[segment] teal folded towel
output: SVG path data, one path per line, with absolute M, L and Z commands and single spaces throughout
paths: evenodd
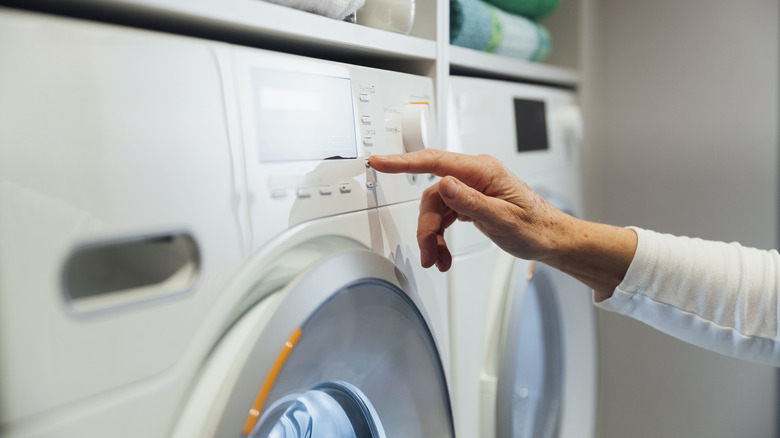
M 480 0 L 450 0 L 450 43 L 459 46 L 527 60 L 541 61 L 548 55 L 551 49 L 551 40 L 549 32 L 541 25 L 523 17 L 507 13 Z
M 477 50 L 482 50 L 490 46 L 493 35 L 493 26 L 494 20 L 490 7 L 481 1 L 477 0 L 450 0 L 450 44 Z
M 485 0 L 505 11 L 533 19 L 540 19 L 550 14 L 556 10 L 560 4 L 560 0 Z

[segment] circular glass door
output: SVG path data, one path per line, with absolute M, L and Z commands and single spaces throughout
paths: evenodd
M 405 293 L 391 283 L 376 279 L 357 281 L 338 291 L 315 311 L 301 326 L 300 336 L 269 392 L 259 419 L 250 437 L 376 437 L 393 436 L 416 437 L 452 437 L 452 424 L 448 395 L 439 356 L 433 339 L 419 311 Z
M 497 430 L 499 436 L 519 438 L 551 438 L 557 436 L 560 422 L 563 392 L 563 338 L 560 313 L 553 284 L 546 266 L 537 266 L 530 283 L 519 282 L 513 295 L 506 332 L 504 356 L 501 364 L 497 405 Z

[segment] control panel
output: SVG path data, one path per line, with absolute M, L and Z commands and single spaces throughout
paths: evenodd
M 523 179 L 548 174 L 552 171 L 564 168 L 576 168 L 583 133 L 582 120 L 574 93 L 567 90 L 528 84 L 522 84 L 467 77 L 452 77 L 450 101 L 454 110 L 448 113 L 451 119 L 448 125 L 453 131 L 450 138 L 459 143 L 462 151 L 468 153 L 486 153 L 499 158 Z
M 396 154 L 436 147 L 434 92 L 432 80 L 426 77 L 245 48 L 235 47 L 230 75 L 235 78 L 235 97 L 240 113 L 240 139 L 249 213 L 253 223 L 263 222 L 263 231 L 255 230 L 254 244 L 260 245 L 267 237 L 284 229 L 313 219 L 419 199 L 423 190 L 436 180 L 432 176 L 392 175 L 379 173 L 367 167 L 367 157 L 376 154 Z

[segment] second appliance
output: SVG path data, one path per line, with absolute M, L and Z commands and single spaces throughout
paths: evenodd
M 596 343 L 595 316 L 589 288 L 544 264 L 517 259 L 504 253 L 471 225 L 458 223 L 450 231 L 453 264 L 450 273 L 453 394 L 456 429 L 459 436 L 538 437 L 579 438 L 594 436 L 596 395 Z M 512 171 L 559 208 L 574 214 L 580 210 L 578 155 L 582 129 L 574 94 L 570 91 L 539 86 L 454 76 L 451 80 L 449 150 L 472 154 L 488 154 L 498 158 Z

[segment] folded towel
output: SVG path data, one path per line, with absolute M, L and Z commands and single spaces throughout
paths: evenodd
M 273 3 L 313 13 L 335 19 L 342 20 L 346 17 L 354 13 L 364 4 L 365 0 L 265 0 Z
M 491 45 L 494 32 L 494 19 L 489 6 L 478 0 L 450 0 L 450 43 L 459 46 L 479 50 L 483 50 Z
M 551 49 L 551 40 L 549 32 L 541 25 L 523 17 L 507 13 L 480 0 L 450 0 L 450 44 L 527 60 L 541 61 L 548 55 Z
M 527 17 L 533 19 L 539 19 L 550 14 L 556 10 L 560 4 L 560 0 L 485 0 L 488 2 L 507 12 Z

